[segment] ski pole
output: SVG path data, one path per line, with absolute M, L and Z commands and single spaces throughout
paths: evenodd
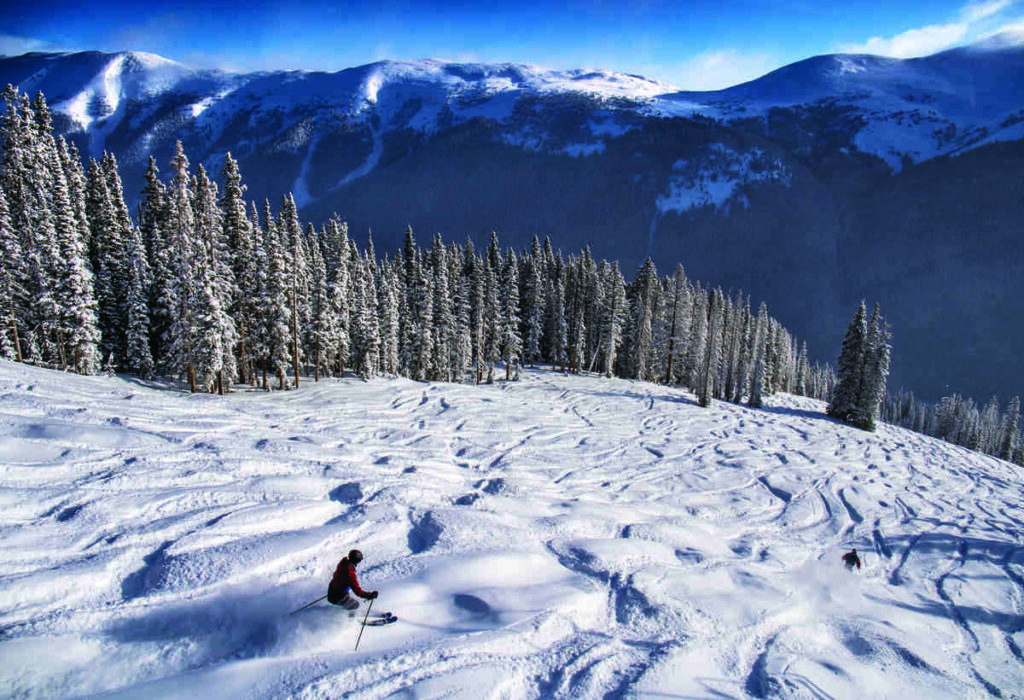
M 355 646 L 355 651 L 357 651 L 361 638 L 362 633 L 365 628 L 369 613 L 372 608 L 373 602 L 374 599 L 371 599 L 367 608 L 367 611 L 364 617 L 364 620 L 357 638 L 357 642 Z
M 291 612 L 290 615 L 292 615 L 313 605 L 328 597 L 329 596 L 325 595 L 303 606 L 296 610 Z

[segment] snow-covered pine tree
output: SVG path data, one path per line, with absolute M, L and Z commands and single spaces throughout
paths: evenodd
M 451 357 L 454 341 L 453 336 L 455 323 L 451 302 L 451 295 L 445 247 L 440 234 L 436 234 L 427 255 L 432 281 L 433 298 L 432 302 L 433 318 L 431 326 L 431 358 L 428 376 L 437 381 L 451 381 L 452 374 Z
M 582 297 L 583 314 L 582 321 L 582 327 L 584 341 L 581 350 L 581 368 L 592 369 L 598 350 L 599 337 L 598 320 L 600 313 L 598 306 L 599 291 L 598 266 L 588 245 L 584 249 L 580 258 L 580 281 L 583 292 Z
M 349 251 L 349 244 L 346 224 L 333 217 L 328 223 L 327 232 L 328 249 L 332 252 L 327 260 L 331 311 L 335 315 L 334 327 L 335 335 L 330 345 L 335 353 L 331 361 L 332 371 L 338 376 L 343 375 L 349 359 L 351 344 L 350 340 L 351 318 L 350 300 Z
M 87 255 L 88 250 L 90 231 L 87 218 L 85 198 L 86 182 L 85 175 L 77 149 L 73 144 L 69 146 L 62 136 L 56 139 L 57 151 L 67 184 L 68 190 L 68 199 L 72 209 L 79 238 Z
M 470 324 L 472 362 L 475 369 L 475 383 L 480 384 L 484 379 L 486 336 L 486 284 L 483 261 L 476 255 L 471 241 L 468 241 L 464 254 L 464 275 L 470 292 Z
M 766 362 L 766 336 L 769 321 L 766 304 L 761 303 L 756 319 L 752 321 L 753 328 L 752 332 L 750 360 L 752 370 L 749 382 L 747 405 L 752 408 L 762 408 L 768 374 Z
M 194 207 L 195 211 L 196 239 L 202 242 L 202 253 L 207 261 L 211 292 L 216 299 L 216 308 L 207 307 L 206 295 L 199 296 L 196 301 L 204 306 L 204 313 L 209 312 L 209 320 L 202 322 L 212 324 L 207 332 L 219 334 L 218 349 L 222 356 L 214 364 L 217 369 L 212 375 L 213 384 L 208 388 L 222 394 L 229 390 L 237 376 L 237 360 L 235 352 L 237 337 L 234 320 L 230 312 L 235 287 L 230 252 L 228 247 L 220 208 L 217 184 L 208 177 L 204 167 L 200 165 L 196 174 Z
M 501 300 L 502 322 L 501 358 L 506 366 L 506 382 L 512 379 L 513 366 L 518 366 L 522 352 L 522 341 L 519 331 L 520 326 L 519 269 L 517 257 L 513 251 L 509 251 L 504 263 L 501 280 Z M 581 308 L 579 315 L 581 324 L 583 315 Z
M 585 313 L 583 273 L 580 259 L 574 256 L 570 256 L 566 269 L 565 281 L 565 314 L 567 330 L 567 344 L 568 366 L 569 372 L 578 373 L 584 361 L 585 344 L 586 340 L 585 334 L 586 330 L 584 321 Z
M 460 274 L 463 268 L 464 251 L 456 249 L 453 253 L 450 260 L 450 279 L 455 281 L 452 290 L 454 295 L 453 302 L 453 310 L 456 326 L 454 341 L 453 358 L 454 381 L 461 383 L 465 381 L 465 374 L 472 364 L 473 358 L 471 299 L 471 285 L 470 280 Z
M 550 294 L 551 302 L 551 317 L 553 321 L 552 346 L 552 366 L 560 368 L 564 373 L 568 366 L 568 326 L 565 311 L 565 288 L 564 284 L 565 268 L 562 264 L 556 263 L 556 275 L 554 279 L 554 286 Z
M 679 379 L 680 365 L 685 364 L 679 360 L 686 357 L 688 336 L 691 324 L 691 310 L 690 287 L 682 265 L 678 264 L 673 275 L 668 278 L 666 311 L 665 369 L 664 382 L 671 385 L 678 383 Z
M 494 365 L 501 357 L 501 343 L 503 336 L 503 317 L 501 311 L 501 297 L 499 289 L 501 278 L 502 258 L 497 234 L 492 232 L 491 239 L 485 255 L 484 276 L 485 297 L 484 306 L 484 319 L 485 327 L 484 342 L 485 346 L 484 354 L 487 365 L 487 383 L 491 384 L 494 380 Z
M 774 346 L 772 350 L 772 364 L 771 389 L 773 393 L 781 391 L 790 391 L 790 380 L 793 375 L 793 363 L 792 340 L 789 334 L 777 321 L 773 319 L 773 334 Z
M 23 261 L 21 282 L 24 293 L 23 304 L 16 314 L 21 325 L 20 337 L 25 358 L 32 362 L 63 366 L 67 358 L 61 358 L 57 336 L 61 327 L 61 312 L 57 298 L 59 279 L 59 253 L 53 219 L 49 144 L 41 136 L 42 131 L 27 96 L 9 87 L 5 94 L 8 104 L 8 114 L 5 123 L 3 186 L 7 199 L 11 226 L 20 239 Z
M 638 272 L 629 292 L 630 315 L 628 327 L 629 331 L 626 364 L 628 377 L 645 381 L 651 379 L 652 324 L 655 296 L 659 283 L 656 269 L 652 260 L 648 257 Z
M 741 403 L 748 394 L 753 370 L 754 338 L 756 319 L 750 309 L 750 299 L 748 296 L 742 312 L 743 318 L 743 324 L 738 361 L 737 374 L 732 401 L 737 404 Z
M 749 302 L 745 300 L 742 292 L 738 292 L 729 306 L 729 315 L 726 331 L 725 356 L 723 399 L 737 403 L 741 400 L 740 396 L 743 379 L 740 373 L 742 350 L 746 343 L 745 337 L 747 309 Z
M 128 284 L 126 304 L 127 309 L 126 350 L 126 361 L 127 369 L 145 379 L 149 378 L 153 375 L 154 364 L 150 348 L 149 299 L 149 269 L 145 250 L 139 230 L 133 227 L 128 242 Z
M 154 158 L 150 156 L 145 178 L 146 182 L 139 207 L 139 229 L 146 251 L 151 280 L 149 293 L 150 342 L 151 352 L 155 365 L 168 369 L 168 340 L 172 321 L 176 315 L 174 300 L 173 266 L 174 252 L 173 239 L 170 232 L 167 188 L 159 179 L 159 171 Z
M 807 395 L 807 382 L 809 373 L 808 350 L 806 341 L 802 344 L 799 356 L 797 361 L 795 383 L 795 393 L 799 395 Z
M 353 342 L 354 364 L 357 374 L 364 379 L 369 379 L 377 374 L 379 362 L 379 349 L 380 339 L 376 285 L 373 269 L 368 260 L 359 261 L 357 283 L 355 287 L 354 327 Z
M 998 458 L 1008 461 L 1014 461 L 1019 449 L 1020 423 L 1020 398 L 1015 396 L 1010 401 L 1001 426 Z
M 859 306 L 854 318 L 847 330 L 837 363 L 837 381 L 827 411 L 827 415 L 847 423 L 855 420 L 857 408 L 861 404 L 860 394 L 868 329 L 866 305 L 863 300 Z
M 254 252 L 255 242 L 252 235 L 252 227 L 246 212 L 244 197 L 245 190 L 237 162 L 228 151 L 220 173 L 224 183 L 220 206 L 222 214 L 222 239 L 227 247 L 231 270 L 233 275 L 229 310 L 234 322 L 237 345 L 239 380 L 244 383 L 249 380 L 250 367 L 250 335 L 256 310 L 253 305 L 256 295 L 255 285 Z
M 289 277 L 288 298 L 290 318 L 290 339 L 295 386 L 299 387 L 299 374 L 303 356 L 301 338 L 305 323 L 308 317 L 308 282 L 307 257 L 301 228 L 293 196 L 289 193 L 283 197 L 281 211 L 279 217 L 279 227 L 282 240 L 289 256 Z
M 434 369 L 434 350 L 433 346 L 434 334 L 434 285 L 432 271 L 425 261 L 420 261 L 418 256 L 413 272 L 416 276 L 411 302 L 409 327 L 413 332 L 411 339 L 411 360 L 412 378 L 421 381 L 429 380 Z
M 22 361 L 16 313 L 19 298 L 24 294 L 21 285 L 23 258 L 20 243 L 10 223 L 9 212 L 4 191 L 0 187 L 0 357 L 10 360 Z
M 891 349 L 889 342 L 889 334 L 877 303 L 867 326 L 861 383 L 854 425 L 868 431 L 875 431 L 881 404 L 885 396 L 886 382 L 889 372 Z M 976 431 L 975 440 L 980 433 L 980 429 Z
M 981 413 L 978 450 L 988 454 L 993 454 L 997 449 L 999 441 L 1001 424 L 1001 417 L 998 398 L 994 395 Z
M 309 269 L 311 274 L 310 287 L 310 328 L 314 369 L 314 380 L 319 381 L 323 365 L 329 363 L 327 359 L 335 354 L 332 344 L 337 335 L 334 325 L 337 318 L 331 306 L 328 286 L 326 265 L 319 243 L 315 237 L 308 245 L 310 254 Z
M 206 391 L 223 393 L 225 384 L 221 380 L 223 369 L 223 361 L 226 350 L 223 344 L 224 336 L 222 326 L 223 319 L 227 317 L 227 310 L 221 306 L 221 300 L 217 292 L 216 278 L 211 260 L 204 256 L 197 256 L 196 261 L 194 295 L 191 301 L 194 334 L 193 345 L 194 364 L 197 383 Z
M 628 308 L 626 300 L 625 282 L 619 270 L 617 262 L 610 264 L 603 260 L 598 269 L 598 275 L 600 287 L 598 324 L 599 328 L 598 344 L 596 349 L 598 370 L 606 377 L 611 377 L 614 371 L 619 346 L 622 340 L 622 331 Z
M 765 362 L 765 352 L 763 347 L 757 352 L 755 363 L 747 405 L 752 408 L 761 408 L 763 405 L 763 400 L 765 385 L 767 377 Z
M 194 345 L 195 330 L 192 304 L 196 296 L 195 274 L 197 265 L 202 262 L 201 257 L 196 255 L 194 212 L 189 163 L 179 140 L 171 163 L 172 181 L 168 194 L 168 230 L 170 283 L 166 293 L 168 307 L 174 310 L 165 342 L 167 349 L 167 365 L 178 376 L 186 376 L 192 393 L 197 390 Z
M 709 406 L 716 390 L 715 385 L 722 359 L 722 351 L 723 329 L 725 318 L 725 299 L 720 289 L 714 288 L 709 297 L 707 328 L 707 336 L 697 392 L 699 405 L 703 407 Z
M 102 337 L 101 351 L 104 357 L 114 353 L 116 363 L 120 363 L 123 356 L 125 323 L 124 302 L 126 296 L 124 268 L 125 244 L 121 237 L 122 231 L 115 220 L 115 213 L 105 169 L 95 159 L 91 159 L 88 166 L 86 190 L 86 202 L 87 218 L 90 228 L 90 248 L 89 255 L 95 275 L 95 294 L 99 310 L 99 324 Z
M 380 370 L 390 376 L 396 376 L 399 370 L 399 355 L 400 325 L 399 321 L 401 288 L 399 274 L 394 263 L 387 263 L 378 274 L 378 313 L 380 332 Z
M 707 346 L 708 316 L 708 295 L 698 281 L 694 286 L 692 297 L 692 314 L 690 338 L 688 345 L 687 370 L 685 374 L 688 387 L 696 393 L 698 389 Z
M 524 344 L 523 359 L 526 364 L 534 367 L 541 358 L 541 345 L 543 336 L 544 294 L 544 283 L 543 260 L 539 239 L 534 235 L 530 255 L 524 259 L 523 270 L 523 281 L 524 293 L 522 301 L 523 333 Z
M 261 276 L 262 287 L 260 296 L 261 344 L 263 355 L 261 359 L 264 375 L 263 388 L 267 388 L 266 372 L 271 369 L 277 374 L 280 390 L 287 389 L 286 370 L 289 360 L 290 335 L 289 320 L 291 316 L 289 302 L 290 274 L 286 251 L 281 241 L 277 223 L 272 215 L 269 201 L 264 201 L 264 248 L 266 261 L 266 274 Z
M 112 153 L 104 152 L 101 161 L 101 167 L 105 176 L 111 209 L 110 218 L 116 230 L 115 238 L 121 245 L 119 260 L 119 276 L 118 285 L 123 296 L 120 305 L 120 321 L 123 325 L 119 338 L 121 344 L 121 357 L 122 365 L 126 348 L 126 338 L 124 329 L 127 325 L 127 294 L 129 282 L 129 242 L 134 226 L 124 196 L 117 158 Z
M 57 282 L 55 298 L 60 312 L 60 322 L 58 334 L 62 364 L 71 364 L 81 374 L 92 374 L 98 370 L 98 345 L 100 338 L 97 322 L 96 306 L 93 294 L 93 277 L 88 268 L 84 244 L 69 196 L 63 167 L 55 144 L 50 150 L 51 195 L 50 204 L 53 210 L 54 231 L 59 258 L 55 262 Z M 46 140 L 53 144 L 52 139 L 47 133 Z

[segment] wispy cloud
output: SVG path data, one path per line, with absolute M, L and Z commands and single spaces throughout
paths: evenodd
M 935 24 L 908 30 L 890 37 L 873 37 L 860 44 L 847 44 L 839 46 L 839 50 L 848 53 L 867 53 L 899 58 L 911 58 L 929 55 L 954 46 L 968 39 L 976 39 L 996 16 L 1015 3 L 1016 0 L 983 0 L 968 3 L 961 8 L 956 20 L 943 24 Z
M 778 59 L 766 53 L 747 54 L 733 49 L 703 52 L 681 64 L 670 69 L 657 72 L 683 89 L 700 91 L 721 89 L 752 80 L 759 77 L 782 64 Z
M 899 58 L 909 58 L 929 55 L 953 46 L 967 35 L 968 27 L 967 23 L 953 23 L 942 25 L 932 25 L 921 28 L 909 30 L 889 38 L 873 37 L 861 44 L 842 46 L 841 51 L 848 53 L 867 53 Z
M 57 52 L 70 50 L 69 48 L 60 46 L 49 41 L 35 38 L 0 34 L 0 55 L 15 56 L 30 52 Z
M 986 2 L 972 2 L 965 6 L 961 11 L 961 16 L 966 23 L 972 24 L 996 15 L 1006 8 L 1013 4 L 1014 0 L 990 0 Z

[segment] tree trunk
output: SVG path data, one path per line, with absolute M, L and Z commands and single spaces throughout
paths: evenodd
M 17 362 L 23 362 L 23 358 L 20 346 L 20 342 L 18 334 L 17 323 L 14 313 L 13 306 L 13 298 L 8 300 L 11 303 L 10 326 L 12 333 Z
M 187 374 L 191 393 L 196 393 L 196 385 L 195 368 L 191 363 L 187 365 Z
M 286 381 L 285 376 L 285 372 L 283 367 L 279 366 L 278 368 L 279 390 L 285 390 L 286 386 L 285 385 Z
M 224 390 L 223 371 L 219 370 L 217 374 L 217 380 L 218 394 L 223 396 L 225 392 Z
M 62 371 L 66 371 L 67 369 L 66 347 L 65 349 L 62 334 L 58 329 L 57 334 L 57 345 Z M 77 372 L 80 368 L 76 366 L 76 370 Z
M 240 343 L 239 380 L 242 384 L 247 383 L 247 365 L 245 341 L 245 326 L 243 321 L 240 325 Z
M 293 361 L 295 384 L 295 388 L 299 388 L 299 355 L 298 344 L 297 321 L 297 299 L 295 286 L 293 282 L 292 297 L 292 323 L 293 345 Z
M 320 354 L 320 342 L 317 338 L 315 349 L 315 381 L 318 382 L 320 377 L 320 365 L 321 361 Z
M 266 364 L 266 360 L 261 361 L 262 375 L 262 387 L 265 391 L 269 391 L 267 371 Z

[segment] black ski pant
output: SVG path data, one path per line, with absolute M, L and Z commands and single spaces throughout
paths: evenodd
M 345 591 L 341 596 L 328 595 L 328 601 L 332 604 L 340 606 L 348 610 L 356 610 L 359 606 L 359 602 L 353 597 L 349 591 Z

